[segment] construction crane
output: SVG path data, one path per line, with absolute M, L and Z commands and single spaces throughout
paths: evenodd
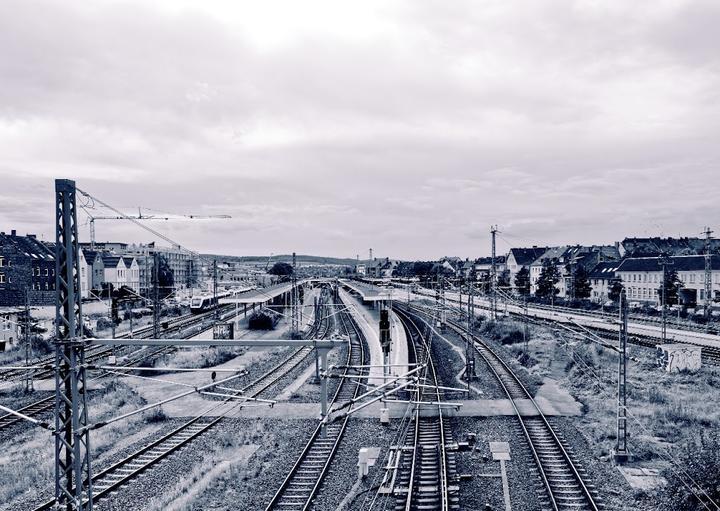
M 228 219 L 233 218 L 229 215 L 174 215 L 163 216 L 143 214 L 141 208 L 138 206 L 138 215 L 132 215 L 100 216 L 93 216 L 87 207 L 83 207 L 89 218 L 90 232 L 91 250 L 95 250 L 95 241 L 96 237 L 95 232 L 95 220 L 126 220 L 130 219 L 135 220 L 162 220 L 167 221 L 172 220 L 195 219 Z

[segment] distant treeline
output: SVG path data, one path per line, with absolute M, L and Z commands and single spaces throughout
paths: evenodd
M 356 259 L 348 258 L 339 258 L 318 256 L 306 255 L 297 255 L 296 259 L 298 263 L 313 264 L 338 265 L 343 266 L 353 266 L 357 263 Z M 268 256 L 232 256 L 224 255 L 202 254 L 202 257 L 209 260 L 216 259 L 220 261 L 251 263 L 266 264 L 268 260 Z M 274 255 L 269 257 L 271 263 L 278 262 L 283 262 L 292 263 L 292 254 L 288 255 Z

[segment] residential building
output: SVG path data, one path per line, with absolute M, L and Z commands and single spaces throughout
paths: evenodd
M 662 301 L 660 290 L 662 285 L 663 275 L 659 257 L 643 257 L 641 258 L 625 258 L 617 269 L 616 274 L 622 280 L 629 301 L 645 302 L 659 305 Z M 683 285 L 684 293 L 690 301 L 696 301 L 701 304 L 705 301 L 705 257 L 701 255 L 669 256 L 668 271 L 676 271 L 679 279 Z M 720 297 L 720 256 L 714 255 L 711 258 L 711 274 L 713 299 Z
M 95 242 L 93 249 L 91 242 L 81 242 L 80 247 L 84 249 L 112 253 L 117 255 L 121 255 L 128 250 L 128 244 L 121 242 Z
M 603 303 L 609 299 L 609 292 L 614 282 L 619 277 L 616 277 L 616 272 L 621 262 L 618 261 L 599 262 L 589 273 L 589 278 L 592 290 L 591 293 L 591 300 L 599 303 Z
M 376 278 L 391 277 L 393 271 L 397 265 L 397 261 L 392 261 L 387 258 L 375 258 L 366 265 L 365 272 L 365 276 Z
M 92 291 L 96 294 L 101 290 L 105 281 L 104 278 L 104 272 L 103 253 L 95 251 L 83 250 L 84 256 L 86 261 L 88 276 L 88 283 Z
M 511 288 L 513 292 L 517 292 L 517 287 L 515 283 L 515 277 L 523 268 L 527 268 L 529 270 L 530 265 L 544 253 L 548 250 L 549 247 L 540 247 L 534 246 L 531 248 L 511 248 L 506 258 L 506 267 Z
M 80 275 L 81 297 L 83 299 L 87 299 L 90 295 L 90 291 L 92 280 L 91 270 L 88 266 L 87 261 L 85 257 L 84 252 L 81 247 L 79 251 L 79 263 Z
M 140 286 L 139 268 L 136 259 L 129 256 L 105 255 L 102 257 L 104 269 L 104 282 L 112 285 L 115 290 L 119 289 L 125 285 L 137 292 Z
M 530 265 L 531 293 L 535 293 L 543 265 L 547 259 L 557 266 L 560 277 L 560 281 L 555 285 L 558 290 L 557 296 L 561 298 L 568 298 L 572 296 L 572 288 L 577 268 L 582 268 L 589 273 L 599 262 L 620 260 L 620 256 L 618 246 L 605 245 L 601 246 L 586 246 L 577 245 L 573 246 L 563 246 L 550 248 Z
M 184 289 L 197 285 L 199 275 L 206 274 L 207 268 L 201 267 L 201 262 L 197 256 L 177 246 L 173 247 L 163 247 L 152 242 L 147 244 L 130 244 L 124 254 L 132 256 L 137 260 L 139 275 L 139 293 L 146 296 L 150 293 L 152 286 L 152 270 L 154 262 L 154 254 L 158 254 L 164 258 L 173 274 L 175 290 Z
M 0 231 L 0 306 L 21 306 L 25 304 L 26 294 L 30 305 L 34 306 L 53 305 L 55 301 L 55 260 L 54 249 L 50 245 L 37 240 L 36 235 L 19 236 L 14 229 L 9 235 Z
M 12 349 L 18 345 L 22 331 L 20 326 L 21 316 L 24 318 L 24 310 L 19 308 L 0 308 L 0 352 Z

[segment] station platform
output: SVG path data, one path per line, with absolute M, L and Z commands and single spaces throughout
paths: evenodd
M 343 286 L 359 294 L 363 301 L 368 302 L 387 301 L 392 299 L 392 290 L 387 288 L 375 286 L 371 284 L 355 281 L 342 279 L 338 282 Z
M 354 315 L 359 326 L 365 335 L 370 351 L 370 364 L 374 366 L 370 371 L 371 378 L 369 383 L 375 385 L 381 385 L 384 379 L 382 367 L 383 363 L 383 356 L 379 338 L 379 310 L 371 309 L 362 304 L 360 300 L 343 289 L 340 289 L 340 297 Z M 404 328 L 395 314 L 390 314 L 392 345 L 391 343 L 390 364 L 394 367 L 390 368 L 390 375 L 400 375 L 408 371 L 408 354 L 407 341 Z

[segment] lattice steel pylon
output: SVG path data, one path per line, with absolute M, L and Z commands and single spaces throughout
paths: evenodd
M 79 253 L 75 182 L 70 180 L 56 180 L 56 319 L 57 337 L 55 343 L 55 495 L 57 508 L 72 511 L 92 510 L 92 497 L 89 433 L 85 428 L 88 423 L 86 398 L 85 342 L 83 338 Z
M 704 314 L 706 319 L 710 319 L 711 315 L 712 297 L 712 261 L 711 240 L 711 236 L 713 232 L 710 227 L 706 227 L 703 233 L 706 237 L 704 250 L 705 254 L 704 293 Z M 710 324 L 708 321 L 708 328 L 710 328 Z
M 296 272 L 296 253 L 293 251 L 292 258 L 292 272 L 290 296 L 291 298 L 291 337 L 295 338 L 299 336 L 300 328 L 300 320 L 299 316 L 300 306 L 300 300 Z
M 619 351 L 618 376 L 617 409 L 617 435 L 614 456 L 616 463 L 621 464 L 629 460 L 629 456 L 627 445 L 627 357 L 628 317 L 628 306 L 626 292 L 623 288 L 620 295 L 620 320 L 619 341 L 620 347 Z

